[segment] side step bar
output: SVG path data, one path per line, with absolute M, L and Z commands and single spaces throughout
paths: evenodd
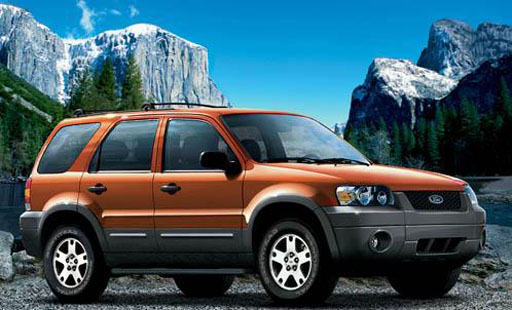
M 254 273 L 254 270 L 250 269 L 234 268 L 227 268 L 205 269 L 185 269 L 163 268 L 114 268 L 110 271 L 112 275 L 124 275 L 145 274 L 168 275 L 239 275 L 243 274 Z

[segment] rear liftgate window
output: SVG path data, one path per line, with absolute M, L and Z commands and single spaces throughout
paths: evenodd
M 66 126 L 60 129 L 49 144 L 38 166 L 38 173 L 42 174 L 61 173 L 66 172 L 71 166 L 100 126 L 100 123 L 89 123 L 87 124 L 82 124 Z

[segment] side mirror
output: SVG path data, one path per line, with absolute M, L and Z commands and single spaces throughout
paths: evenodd
M 231 175 L 240 173 L 241 169 L 240 164 L 236 161 L 230 161 L 225 153 L 219 152 L 203 152 L 200 156 L 200 162 L 203 167 L 210 169 L 219 169 L 224 170 L 227 174 Z

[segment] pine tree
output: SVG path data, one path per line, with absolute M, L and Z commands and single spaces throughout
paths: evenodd
M 350 124 L 348 124 L 345 129 L 343 137 L 344 139 L 345 140 L 353 146 L 357 148 L 358 148 L 357 144 L 358 146 L 357 136 L 352 125 Z
M 444 112 L 442 108 L 440 107 L 439 106 L 436 110 L 435 118 L 435 122 L 437 134 L 439 141 L 443 141 L 445 136 L 445 125 L 446 127 Z
M 408 124 L 404 123 L 402 123 L 401 130 L 401 140 L 403 152 L 403 158 L 405 158 L 411 156 L 415 148 L 415 137 Z
M 143 92 L 141 74 L 138 66 L 136 63 L 135 59 L 132 55 L 128 61 L 125 78 L 122 89 L 122 109 L 137 109 L 143 104 L 145 100 Z
M 466 141 L 470 144 L 478 141 L 480 136 L 480 123 L 478 111 L 476 105 L 474 104 L 466 98 L 461 99 L 460 112 L 460 128 L 462 135 L 466 137 Z
M 115 79 L 115 75 L 112 63 L 110 59 L 111 58 L 107 58 L 104 63 L 98 78 L 96 88 L 97 86 L 97 91 L 99 95 L 105 102 L 103 105 L 107 108 L 114 108 L 116 104 L 116 94 L 115 90 L 116 88 Z
M 384 121 L 383 117 L 379 117 L 378 126 L 377 130 L 383 131 L 387 133 L 388 131 L 388 130 L 385 120 Z
M 436 110 L 435 119 L 435 124 L 438 142 L 439 146 L 440 160 L 439 164 L 440 168 L 444 167 L 447 165 L 445 163 L 446 145 L 445 137 L 446 131 L 445 113 L 444 109 L 439 106 L 438 106 Z
M 7 130 L 5 124 L 3 123 L 3 119 L 0 119 L 0 173 L 9 173 L 11 169 L 11 164 L 12 158 L 8 143 Z
M 497 102 L 495 106 L 497 114 L 496 118 L 501 117 L 501 121 L 504 123 L 499 131 L 497 144 L 499 144 L 500 154 L 505 154 L 501 160 L 501 173 L 506 174 L 512 173 L 512 152 L 512 140 L 510 136 L 512 132 L 512 98 L 508 87 L 505 78 L 501 76 L 499 85 Z
M 392 147 L 391 151 L 392 159 L 396 164 L 401 164 L 403 160 L 402 161 L 403 150 L 400 137 L 400 131 L 398 126 L 396 122 L 394 122 L 392 126 L 391 133 L 391 138 L 392 142 L 391 143 Z
M 426 143 L 426 122 L 424 118 L 419 118 L 416 122 L 415 130 L 416 144 L 416 152 L 415 152 L 417 157 L 425 157 Z
M 428 156 L 427 156 L 429 163 L 433 170 L 438 170 L 439 168 L 440 155 L 439 150 L 439 146 L 437 134 L 437 131 L 434 123 L 430 123 L 428 127 L 427 132 L 426 147 Z
M 79 109 L 88 110 L 99 110 L 107 108 L 103 99 L 99 95 L 92 75 L 88 67 L 80 75 L 78 82 L 73 89 L 69 106 L 71 110 Z
M 480 154 L 480 148 L 478 148 L 478 144 L 481 140 L 480 119 L 476 105 L 466 98 L 461 99 L 460 112 L 460 135 L 462 144 L 457 155 L 461 162 L 460 169 L 462 169 L 459 173 L 470 174 L 474 174 L 479 168 L 478 163 L 482 162 L 479 160 Z
M 10 174 L 14 176 L 21 175 L 25 162 L 24 159 L 26 155 L 23 138 L 24 127 L 23 114 L 20 113 L 23 108 L 18 99 L 14 99 L 8 104 L 5 119 L 5 125 L 7 129 L 8 148 L 11 153 L 11 165 Z
M 512 99 L 509 88 L 508 87 L 505 78 L 502 76 L 500 79 L 498 91 L 498 96 L 496 106 L 497 111 L 500 113 L 505 120 L 509 120 L 512 119 Z

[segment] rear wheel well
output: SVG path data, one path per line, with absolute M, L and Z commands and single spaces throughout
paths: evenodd
M 43 252 L 48 240 L 54 231 L 60 226 L 76 226 L 83 230 L 90 239 L 94 246 L 100 246 L 99 242 L 96 235 L 95 231 L 91 223 L 82 215 L 74 211 L 59 211 L 50 215 L 44 222 L 43 226 L 41 230 L 41 248 Z
M 279 221 L 286 219 L 296 219 L 302 222 L 313 230 L 314 235 L 319 237 L 320 249 L 330 257 L 330 252 L 326 236 L 321 223 L 316 214 L 309 208 L 300 204 L 294 203 L 275 203 L 267 206 L 257 214 L 253 224 L 252 237 L 252 244 L 253 254 L 256 256 L 259 249 L 259 246 L 265 234 L 269 228 Z

